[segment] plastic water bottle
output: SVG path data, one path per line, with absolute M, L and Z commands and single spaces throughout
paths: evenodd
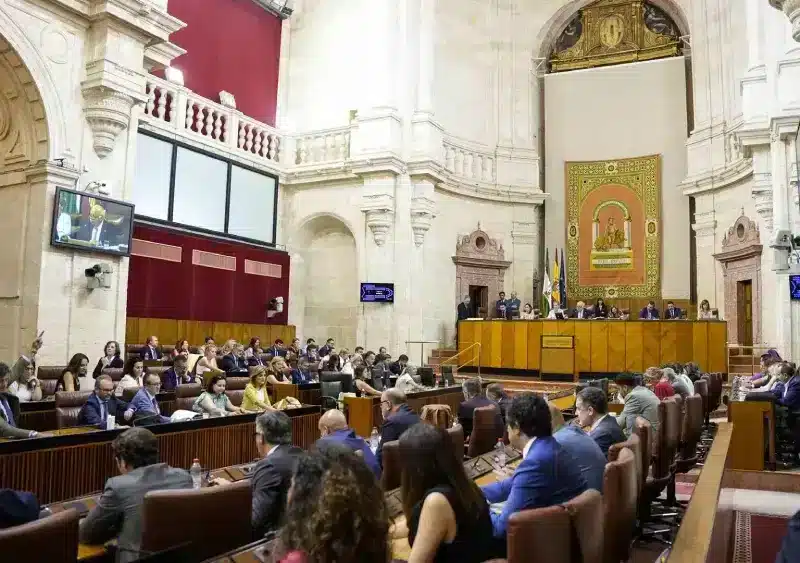
M 190 473 L 192 480 L 193 485 L 193 489 L 200 489 L 202 482 L 202 468 L 198 459 L 195 458 L 190 469 Z
M 380 441 L 380 437 L 377 428 L 373 427 L 370 437 L 370 447 L 373 452 L 377 451 Z
M 501 437 L 497 442 L 494 449 L 494 460 L 499 468 L 505 467 L 506 463 L 506 454 L 503 440 Z

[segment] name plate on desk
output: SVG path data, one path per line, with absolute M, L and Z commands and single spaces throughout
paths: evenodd
M 572 349 L 574 346 L 574 336 L 564 336 L 542 335 L 541 338 L 541 347 L 544 349 Z

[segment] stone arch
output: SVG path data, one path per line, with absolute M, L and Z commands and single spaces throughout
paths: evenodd
M 52 115 L 41 93 L 41 82 L 33 77 L 41 75 L 46 82 L 49 78 L 36 53 L 24 37 L 19 37 L 19 28 L 0 10 L 0 68 L 0 222 L 4 227 L 4 252 L 0 253 L 0 313 L 7 321 L 0 331 L 0 355 L 4 358 L 14 357 L 26 342 L 31 342 L 36 332 L 40 315 L 41 256 L 49 233 L 49 202 L 55 183 L 71 185 L 76 175 L 72 169 L 52 170 L 55 166 L 48 164 L 53 146 L 51 131 Z M 29 63 L 39 68 L 32 72 Z M 55 131 L 62 125 L 55 125 Z
M 51 160 L 63 157 L 68 148 L 67 144 L 65 112 L 55 82 L 44 61 L 29 37 L 6 12 L 0 9 L 0 51 L 3 57 L 13 68 L 20 83 L 30 86 L 24 90 L 32 109 L 38 120 L 36 126 L 41 128 L 38 132 L 46 145 L 45 156 L 39 160 Z
M 599 0 L 574 0 L 567 3 L 557 10 L 545 24 L 541 27 L 534 43 L 533 57 L 547 59 L 556 41 L 577 11 L 596 2 Z M 683 9 L 678 3 L 671 0 L 646 0 L 665 12 L 678 27 L 682 36 L 690 35 L 690 26 Z
M 358 288 L 359 279 L 357 238 L 345 218 L 332 213 L 320 213 L 309 216 L 294 230 L 290 245 L 292 249 L 292 276 L 290 304 L 298 331 L 303 339 L 312 337 L 319 341 L 331 337 L 336 340 L 337 347 L 345 346 L 353 350 L 357 340 L 360 307 Z

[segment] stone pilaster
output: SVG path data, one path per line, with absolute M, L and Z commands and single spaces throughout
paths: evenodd
M 697 289 L 698 300 L 708 299 L 712 308 L 719 307 L 722 315 L 724 307 L 724 299 L 717 300 L 717 272 L 719 265 L 713 257 L 715 250 L 715 236 L 717 224 L 713 207 L 707 211 L 695 213 L 695 223 L 690 226 L 695 233 L 697 257 Z M 719 282 L 722 289 L 721 276 Z M 709 201 L 710 206 L 714 204 Z

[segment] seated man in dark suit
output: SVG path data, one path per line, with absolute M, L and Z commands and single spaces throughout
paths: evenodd
M 140 355 L 143 360 L 158 360 L 162 359 L 162 354 L 159 348 L 159 342 L 157 336 L 150 336 L 147 340 L 145 347 L 141 348 Z
M 319 426 L 321 437 L 316 444 L 318 448 L 325 443 L 335 443 L 342 444 L 354 452 L 359 451 L 364 461 L 377 477 L 379 478 L 381 474 L 381 468 L 374 454 L 364 439 L 356 435 L 354 431 L 347 426 L 347 421 L 343 412 L 336 409 L 332 409 L 325 412 L 321 417 L 319 422 Z
M 10 489 L 0 489 L 0 529 L 10 528 L 16 526 L 23 525 L 38 519 L 40 512 L 40 505 L 35 495 L 29 492 L 21 491 L 17 491 Z
M 380 428 L 381 440 L 376 452 L 376 457 L 379 465 L 382 467 L 382 452 L 383 444 L 390 441 L 398 440 L 401 434 L 408 428 L 420 422 L 420 417 L 406 404 L 406 397 L 404 393 L 398 389 L 393 388 L 385 391 L 381 394 L 381 401 L 380 406 L 384 422 Z
M 256 465 L 251 477 L 252 505 L 251 523 L 254 531 L 258 537 L 262 537 L 267 533 L 279 528 L 285 511 L 292 475 L 298 457 L 303 451 L 292 445 L 291 420 L 283 411 L 273 410 L 260 415 L 256 420 L 255 442 L 257 450 L 261 458 Z M 227 480 L 220 478 L 213 481 L 220 485 L 230 484 Z
M 613 415 L 609 415 L 607 411 L 607 398 L 603 390 L 596 387 L 586 387 L 579 392 L 576 398 L 575 411 L 579 425 L 584 428 L 589 428 L 588 433 L 595 441 L 606 456 L 609 448 L 613 444 L 626 441 L 624 432 Z
M 14 395 L 8 392 L 8 388 L 10 381 L 10 369 L 7 364 L 0 362 L 0 437 L 5 438 L 12 438 L 21 439 L 43 436 L 35 431 L 17 428 L 17 420 L 19 420 L 20 414 L 19 399 Z
M 106 221 L 106 210 L 100 205 L 96 203 L 91 207 L 88 219 L 82 219 L 74 238 L 91 243 L 97 246 L 115 246 L 119 244 L 119 237 L 120 231 L 118 227 Z
M 665 319 L 669 319 L 672 320 L 681 318 L 681 309 L 675 307 L 673 301 L 667 301 L 667 308 L 665 312 Z
M 102 494 L 97 504 L 80 524 L 80 542 L 88 544 L 101 544 L 117 536 L 118 542 L 117 563 L 128 563 L 139 559 L 142 529 L 142 510 L 144 497 L 147 492 L 154 490 L 192 489 L 192 478 L 185 469 L 173 468 L 164 463 L 159 463 L 159 448 L 157 438 L 146 428 L 132 428 L 117 436 L 112 443 L 112 451 L 120 475 L 107 480 Z
M 486 500 L 492 503 L 505 502 L 501 514 L 491 513 L 494 536 L 499 539 L 505 538 L 509 516 L 523 510 L 563 504 L 587 490 L 587 483 L 576 460 L 552 435 L 552 426 L 548 405 L 542 397 L 530 392 L 526 392 L 514 396 L 506 414 L 509 439 L 513 447 L 522 451 L 522 460 L 510 477 L 481 488 Z
M 593 316 L 590 310 L 586 309 L 584 301 L 578 301 L 575 308 L 570 316 L 576 319 L 589 319 Z
M 190 374 L 188 368 L 188 360 L 186 356 L 180 355 L 174 358 L 173 366 L 162 373 L 162 384 L 161 389 L 165 391 L 173 391 L 180 385 L 193 383 L 197 382 L 197 378 L 195 374 Z
M 656 320 L 660 319 L 659 312 L 655 307 L 655 303 L 653 301 L 649 301 L 647 305 L 641 310 L 639 315 L 639 319 L 648 320 Z
M 506 411 L 511 400 L 505 392 L 503 386 L 497 383 L 492 383 L 486 387 L 486 397 L 498 406 L 503 423 L 505 428 Z
M 490 406 L 497 406 L 493 402 L 485 397 L 482 393 L 480 380 L 476 378 L 472 378 L 464 381 L 462 388 L 465 400 L 459 405 L 458 414 L 458 420 L 463 429 L 466 440 L 472 432 L 474 412 L 475 408 Z M 495 421 L 500 437 L 503 433 L 503 418 L 498 407 Z
M 127 408 L 127 404 L 113 395 L 114 389 L 114 383 L 110 376 L 106 375 L 100 375 L 95 381 L 95 389 L 81 409 L 78 415 L 78 424 L 85 426 L 94 426 L 101 429 L 106 429 L 107 416 L 113 416 L 118 419 L 120 423 L 123 415 Z

